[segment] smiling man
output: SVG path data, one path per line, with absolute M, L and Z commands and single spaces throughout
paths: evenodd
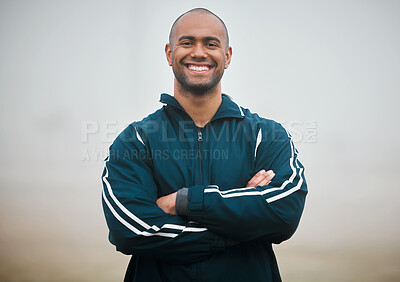
M 166 45 L 166 53 L 168 61 L 173 70 L 175 77 L 175 87 L 174 92 L 175 96 L 184 92 L 201 96 L 212 94 L 212 92 L 221 92 L 220 81 L 223 75 L 224 71 L 229 65 L 233 49 L 229 47 L 228 36 L 225 26 L 221 20 L 212 14 L 201 12 L 197 12 L 192 12 L 181 17 L 174 23 L 170 33 L 170 43 Z
M 207 9 L 197 8 L 182 14 L 173 24 L 165 51 L 167 60 L 175 75 L 173 96 L 162 94 L 160 101 L 166 105 L 141 121 L 132 123 L 116 139 L 111 146 L 102 177 L 103 183 L 103 208 L 110 232 L 109 238 L 119 251 L 132 256 L 124 281 L 280 281 L 280 275 L 272 247 L 272 243 L 279 243 L 291 237 L 297 228 L 304 206 L 307 189 L 303 167 L 298 158 L 298 153 L 287 131 L 279 124 L 271 120 L 264 119 L 237 104 L 221 91 L 221 79 L 231 60 L 232 52 L 226 27 L 221 19 Z

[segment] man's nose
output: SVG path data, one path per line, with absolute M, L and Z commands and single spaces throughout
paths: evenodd
M 196 44 L 195 43 L 194 48 L 191 54 L 191 57 L 206 58 L 207 56 L 207 54 L 203 44 Z

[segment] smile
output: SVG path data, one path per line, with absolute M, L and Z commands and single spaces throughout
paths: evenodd
M 186 66 L 188 67 L 188 69 L 192 71 L 199 72 L 206 72 L 210 70 L 210 66 L 206 66 L 204 65 L 202 66 L 190 64 Z

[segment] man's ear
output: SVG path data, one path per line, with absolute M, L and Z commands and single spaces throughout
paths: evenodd
M 226 50 L 225 57 L 225 69 L 227 69 L 230 64 L 232 55 L 232 47 L 228 46 Z
M 172 47 L 170 43 L 167 43 L 165 47 L 165 52 L 167 60 L 169 65 L 172 66 Z

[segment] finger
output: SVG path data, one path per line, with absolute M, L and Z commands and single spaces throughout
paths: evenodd
M 254 187 L 258 185 L 258 183 L 262 181 L 265 177 L 267 172 L 264 170 L 260 170 L 259 172 L 255 174 L 251 180 L 250 180 L 248 184 L 250 185 L 248 186 Z
M 265 172 L 265 170 L 261 170 L 255 174 L 248 182 L 246 187 L 252 187 L 257 186 L 255 185 L 263 179 L 263 175 Z
M 267 185 L 275 175 L 273 171 L 271 170 L 270 170 L 266 172 L 265 170 L 262 170 L 254 176 L 249 182 L 247 186 L 248 187 L 253 187 Z
M 248 182 L 247 187 L 253 187 L 258 186 L 261 181 L 262 181 L 267 177 L 271 176 L 273 173 L 273 171 L 271 170 L 267 171 L 263 170 L 260 170 L 259 172 L 254 175 L 252 179 Z
M 272 174 L 270 174 L 264 178 L 261 182 L 259 182 L 257 186 L 264 186 L 269 184 L 275 175 L 273 172 Z

